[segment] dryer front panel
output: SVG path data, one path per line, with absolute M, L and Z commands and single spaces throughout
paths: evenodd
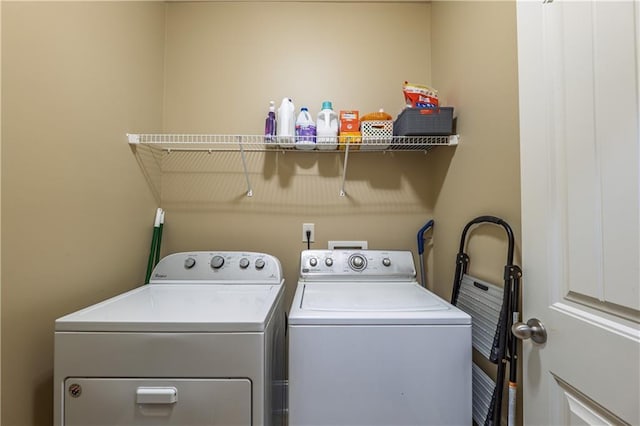
M 218 426 L 250 425 L 252 421 L 251 410 L 251 382 L 247 379 L 149 379 L 124 378 L 66 378 L 64 385 L 64 426 L 124 425 L 177 425 L 184 426 L 207 425 Z

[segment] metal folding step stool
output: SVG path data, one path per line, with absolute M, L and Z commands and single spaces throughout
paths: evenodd
M 474 363 L 472 371 L 473 419 L 476 424 L 482 426 L 495 426 L 501 423 L 502 396 L 507 362 L 510 368 L 509 383 L 509 425 L 515 424 L 515 409 L 517 366 L 517 341 L 510 332 L 512 324 L 518 321 L 519 289 L 522 272 L 519 266 L 513 264 L 514 246 L 514 237 L 510 225 L 501 219 L 493 216 L 480 216 L 469 222 L 465 227 L 462 233 L 459 251 L 456 260 L 456 266 L 451 303 L 469 314 L 472 318 L 472 345 L 475 350 L 492 363 L 497 364 L 497 376 L 495 381 Z M 502 226 L 507 233 L 508 243 L 507 261 L 504 270 L 504 286 L 498 286 L 476 278 L 468 274 L 469 256 L 464 252 L 467 235 L 471 227 L 488 223 Z

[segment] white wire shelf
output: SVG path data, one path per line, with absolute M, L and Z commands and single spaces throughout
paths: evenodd
M 280 141 L 266 142 L 263 135 L 226 135 L 204 134 L 126 134 L 131 145 L 140 144 L 166 151 L 200 151 L 204 152 L 225 151 L 252 151 L 293 150 L 303 152 L 308 152 L 312 150 L 295 149 L 295 142 L 288 138 L 285 144 Z M 363 136 L 361 142 L 353 143 L 332 143 L 325 146 L 321 143 L 314 145 L 319 149 L 314 149 L 313 152 L 333 152 L 348 151 L 413 150 L 424 151 L 436 146 L 450 146 L 458 144 L 459 136 L 454 134 L 449 136 L 395 136 L 391 138 L 383 138 Z
M 437 146 L 456 146 L 459 141 L 459 135 L 441 136 L 411 136 L 371 137 L 363 136 L 360 141 L 342 143 L 338 138 L 329 144 L 316 143 L 311 142 L 305 149 L 297 149 L 293 138 L 277 140 L 273 142 L 266 142 L 264 135 L 227 135 L 205 134 L 127 134 L 128 143 L 136 153 L 136 147 L 143 147 L 153 153 L 153 166 L 156 170 L 154 174 L 143 165 L 143 171 L 150 182 L 163 173 L 163 158 L 174 152 L 202 152 L 206 153 L 227 152 L 239 152 L 241 157 L 244 175 L 247 186 L 247 196 L 251 197 L 253 193 L 245 156 L 246 152 L 278 152 L 317 153 L 341 153 L 344 157 L 343 169 L 341 180 L 340 196 L 346 196 L 345 183 L 349 153 L 355 153 L 397 151 L 397 152 L 420 151 L 426 152 Z M 158 184 L 151 184 L 154 195 L 160 203 L 161 194 Z

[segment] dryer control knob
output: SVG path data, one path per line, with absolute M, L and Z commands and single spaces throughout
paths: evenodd
M 389 267 L 391 264 L 391 260 L 388 258 L 384 258 L 382 261 L 382 262 L 385 267 Z
M 325 265 L 329 267 L 331 267 L 333 265 L 333 261 L 332 258 L 329 257 L 325 259 Z
M 241 260 L 240 258 L 239 264 L 240 268 L 245 269 L 248 267 L 250 263 L 248 259 L 246 258 L 242 258 Z
M 196 261 L 194 258 L 190 257 L 189 256 L 186 260 L 185 258 L 184 265 L 185 269 L 190 269 L 194 267 L 196 263 Z
M 309 262 L 310 266 L 314 267 L 317 266 L 318 262 L 316 258 L 313 257 L 309 259 Z
M 224 263 L 224 258 L 221 256 L 217 255 L 213 257 L 210 263 L 212 268 L 214 269 L 218 269 L 222 267 Z
M 259 258 L 255 262 L 255 268 L 259 270 L 263 269 L 265 265 L 265 261 L 264 260 Z

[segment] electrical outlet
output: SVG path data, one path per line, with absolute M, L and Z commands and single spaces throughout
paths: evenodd
M 310 231 L 310 236 L 309 241 L 311 242 L 315 242 L 315 233 L 314 224 L 312 223 L 303 223 L 302 228 L 302 242 L 307 242 L 307 231 Z

